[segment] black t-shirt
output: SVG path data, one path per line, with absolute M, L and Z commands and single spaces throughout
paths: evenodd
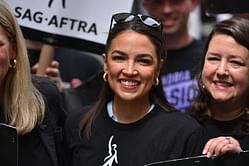
M 72 154 L 72 166 L 86 166 L 101 165 L 106 166 L 109 164 L 113 166 L 115 165 L 124 166 L 138 166 L 150 163 L 151 162 L 182 157 L 187 155 L 184 150 L 185 145 L 192 132 L 198 128 L 199 126 L 197 122 L 186 114 L 178 112 L 168 112 L 156 106 L 153 110 L 144 117 L 136 122 L 128 124 L 121 124 L 116 122 L 109 117 L 106 109 L 105 108 L 95 121 L 90 140 L 84 138 L 80 139 L 79 134 L 79 121 L 81 118 L 84 111 L 78 112 L 71 115 L 66 122 L 66 133 L 67 145 Z
M 190 105 L 193 99 L 197 94 L 196 87 L 196 82 L 195 77 L 200 69 L 201 61 L 203 54 L 203 42 L 200 40 L 193 40 L 193 42 L 185 47 L 180 49 L 174 50 L 167 50 L 167 57 L 166 62 L 161 71 L 161 77 L 164 90 L 165 94 L 167 97 L 168 101 L 181 111 L 186 111 Z
M 239 117 L 239 118 L 229 121 L 219 121 L 212 119 L 208 119 L 202 122 L 201 123 L 202 128 L 199 129 L 201 130 L 196 130 L 196 132 L 192 135 L 190 140 L 189 142 L 188 149 L 191 149 L 191 155 L 198 155 L 202 154 L 202 151 L 205 145 L 209 139 L 214 138 L 220 136 L 231 136 L 238 140 L 243 151 L 244 150 L 249 150 L 249 135 L 241 134 L 241 129 L 244 122 L 243 117 Z

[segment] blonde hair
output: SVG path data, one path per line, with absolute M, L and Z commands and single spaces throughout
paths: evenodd
M 5 2 L 1 0 L 0 3 L 0 23 L 12 45 L 16 50 L 16 68 L 10 68 L 6 76 L 3 88 L 3 113 L 5 117 L 5 123 L 13 126 L 17 128 L 18 134 L 22 135 L 31 131 L 38 123 L 38 125 L 42 124 L 45 112 L 45 104 L 41 94 L 34 86 L 32 82 L 27 50 L 23 36 L 19 26 L 15 17 L 11 10 Z

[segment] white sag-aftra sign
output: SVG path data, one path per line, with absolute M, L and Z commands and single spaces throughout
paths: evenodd
M 58 36 L 62 37 L 60 40 L 63 40 L 63 37 L 67 37 L 76 39 L 77 40 L 82 40 L 100 44 L 105 44 L 105 42 L 109 28 L 112 15 L 119 12 L 130 12 L 133 4 L 133 0 L 7 0 L 6 2 L 10 5 L 18 21 L 22 28 L 26 30 L 33 30 L 44 33 L 47 35 L 41 34 L 41 37 L 47 36 L 51 33 L 50 37 Z

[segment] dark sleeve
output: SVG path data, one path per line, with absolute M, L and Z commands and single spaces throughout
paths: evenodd
M 32 80 L 35 86 L 42 94 L 43 95 L 48 107 L 48 109 L 53 115 L 56 121 L 58 126 L 62 126 L 64 125 L 65 117 L 65 109 L 62 102 L 62 96 L 57 87 L 49 78 L 45 77 L 37 76 L 33 75 L 32 78 Z
M 69 115 L 67 119 L 66 118 L 65 126 L 65 130 L 66 142 L 68 149 L 73 149 L 73 147 L 81 141 L 80 134 L 80 122 L 85 113 L 89 110 L 90 106 L 85 106 L 80 110 L 76 111 Z
M 163 123 L 167 123 L 166 127 L 167 126 L 162 134 L 162 138 L 167 138 L 171 140 L 169 141 L 165 141 L 163 146 L 171 148 L 171 150 L 169 154 L 167 154 L 166 158 L 169 159 L 173 159 L 187 157 L 188 153 L 186 152 L 188 144 L 188 141 L 193 133 L 200 127 L 199 123 L 194 119 L 188 115 L 184 113 L 178 112 L 169 112 L 167 116 L 166 115 L 167 120 L 163 119 Z
M 187 144 L 184 151 L 185 155 L 185 157 L 190 157 L 195 156 L 202 155 L 202 151 L 204 147 L 205 143 L 205 139 L 203 127 L 200 126 L 200 127 L 193 132 L 190 136 L 187 142 Z
M 175 154 L 179 153 L 176 151 L 178 151 L 181 153 L 177 156 L 173 156 L 176 158 L 181 157 L 187 157 L 190 155 L 189 148 L 188 150 L 189 143 L 188 143 L 194 133 L 200 129 L 201 127 L 197 121 L 189 115 L 185 113 L 179 113 L 177 118 L 176 116 L 175 118 L 176 124 L 177 122 L 179 127 L 177 129 L 175 125 L 175 131 L 173 129 L 173 133 L 174 132 L 178 131 L 177 133 L 177 137 L 176 141 L 178 142 L 175 147 Z
M 68 154 L 68 161 L 71 163 L 68 165 L 72 165 L 73 157 L 73 152 L 76 147 L 80 145 L 82 140 L 80 136 L 80 122 L 85 113 L 89 110 L 90 106 L 85 106 L 80 110 L 73 112 L 67 117 L 65 124 L 65 142 Z
M 44 118 L 45 123 L 50 124 L 52 128 L 53 135 L 53 139 L 55 144 L 58 160 L 61 166 L 62 165 L 67 165 L 66 162 L 66 149 L 64 141 L 64 131 L 65 113 L 64 108 L 62 102 L 62 97 L 57 87 L 50 79 L 46 77 L 36 76 L 32 76 L 32 81 L 36 88 L 40 91 L 43 96 L 46 105 L 45 120 Z

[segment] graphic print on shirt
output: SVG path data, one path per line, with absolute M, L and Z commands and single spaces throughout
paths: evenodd
M 106 157 L 105 157 L 103 166 L 112 166 L 113 162 L 117 163 L 116 164 L 118 163 L 117 156 L 117 152 L 116 147 L 117 149 L 117 144 L 112 144 L 112 141 L 114 137 L 115 136 L 111 136 L 108 143 L 108 154 L 110 154 Z
M 179 110 L 183 112 L 189 107 L 193 99 L 197 94 L 196 88 L 197 83 L 195 79 L 191 78 L 191 74 L 190 70 L 182 70 L 184 71 L 173 72 L 175 73 L 170 73 L 161 77 L 164 91 L 169 102 L 173 105 Z

